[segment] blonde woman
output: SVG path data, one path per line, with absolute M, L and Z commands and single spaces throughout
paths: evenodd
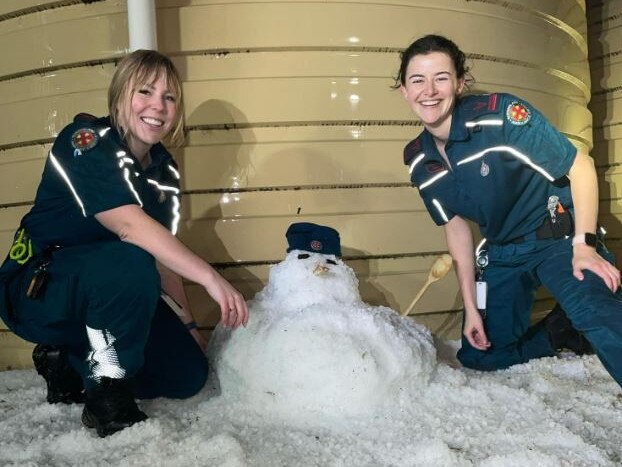
M 102 437 L 148 418 L 137 406 L 134 398 L 170 397 L 183 399 L 198 393 L 207 378 L 206 343 L 196 328 L 182 284 L 182 277 L 200 284 L 220 306 L 222 323 L 233 328 L 247 323 L 248 313 L 243 296 L 204 261 L 175 238 L 179 216 L 180 193 L 177 166 L 161 142 L 168 137 L 172 143 L 180 142 L 183 132 L 183 106 L 180 77 L 171 61 L 156 51 L 139 50 L 121 59 L 108 91 L 109 117 L 97 118 L 81 113 L 58 135 L 49 154 L 32 210 L 22 219 L 9 254 L 0 271 L 0 316 L 14 333 L 38 345 L 33 353 L 36 368 L 48 384 L 48 402 L 85 402 L 82 419 L 86 427 L 94 427 Z M 181 306 L 177 316 L 161 297 L 161 290 Z

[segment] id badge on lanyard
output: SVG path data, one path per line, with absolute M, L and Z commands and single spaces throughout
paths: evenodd
M 483 279 L 484 268 L 488 265 L 488 256 L 486 251 L 478 249 L 476 253 L 475 263 L 476 267 L 476 305 L 481 314 L 485 319 L 486 313 L 487 291 L 487 283 Z

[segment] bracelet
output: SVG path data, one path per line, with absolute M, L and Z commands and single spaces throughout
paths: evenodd
M 186 328 L 188 331 L 192 331 L 193 329 L 197 329 L 197 323 L 194 321 L 190 321 L 192 322 L 184 323 Z

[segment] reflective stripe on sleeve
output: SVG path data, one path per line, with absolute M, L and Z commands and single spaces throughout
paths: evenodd
M 437 199 L 432 199 L 432 202 L 435 207 L 440 215 L 444 222 L 447 223 L 449 220 L 440 203 Z
M 77 193 L 67 174 L 51 151 L 49 153 L 50 160 L 57 171 L 61 177 L 65 181 L 68 186 L 81 210 L 84 217 L 87 217 L 83 202 Z

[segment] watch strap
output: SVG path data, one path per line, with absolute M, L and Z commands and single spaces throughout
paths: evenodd
M 588 232 L 575 235 L 572 240 L 572 246 L 579 244 L 585 244 L 591 247 L 596 248 L 597 244 L 597 236 L 593 233 Z

